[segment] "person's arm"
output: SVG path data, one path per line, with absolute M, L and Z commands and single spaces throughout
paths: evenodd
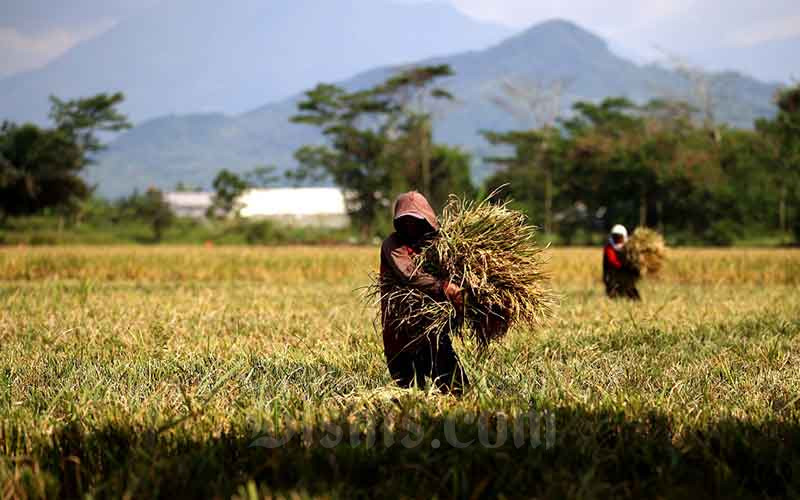
M 610 245 L 605 246 L 605 253 L 607 260 L 612 267 L 619 270 L 623 268 L 623 264 L 618 256 L 617 251 Z
M 440 297 L 444 295 L 448 282 L 438 279 L 429 273 L 417 268 L 417 266 L 407 246 L 401 244 L 394 238 L 389 238 L 384 244 L 381 249 L 383 260 L 387 265 L 395 277 L 409 286 L 416 288 L 430 295 Z

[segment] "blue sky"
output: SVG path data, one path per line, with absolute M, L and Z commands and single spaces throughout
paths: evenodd
M 654 58 L 664 51 L 692 58 L 716 49 L 746 48 L 760 43 L 800 36 L 800 1 L 795 0 L 482 0 L 447 0 L 463 12 L 476 18 L 522 28 L 537 22 L 557 17 L 572 20 L 612 41 L 612 45 L 625 54 L 643 60 Z M 154 0 L 1 0 L 0 5 L 0 76 L 40 67 L 81 41 L 92 37 L 112 27 L 122 19 L 158 2 Z M 425 0 L 394 0 L 414 3 Z

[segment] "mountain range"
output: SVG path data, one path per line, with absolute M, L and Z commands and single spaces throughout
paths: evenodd
M 472 154 L 476 160 L 474 172 L 478 178 L 485 174 L 487 167 L 479 160 L 491 153 L 479 130 L 507 130 L 531 125 L 515 120 L 513 115 L 492 103 L 492 97 L 501 94 L 503 81 L 532 82 L 546 85 L 556 81 L 564 82 L 561 112 L 566 113 L 577 100 L 598 100 L 611 96 L 624 96 L 638 103 L 657 97 L 688 97 L 691 93 L 689 80 L 674 71 L 657 65 L 638 65 L 613 53 L 603 39 L 570 22 L 556 20 L 537 25 L 486 49 L 414 61 L 413 65 L 450 64 L 456 74 L 442 83 L 457 98 L 454 103 L 436 110 L 434 126 L 437 140 L 460 146 Z M 322 140 L 316 130 L 289 122 L 299 99 L 297 95 L 238 115 L 214 113 L 165 116 L 146 121 L 117 139 L 91 170 L 90 177 L 104 195 L 115 196 L 150 186 L 169 188 L 180 182 L 207 188 L 215 173 L 222 168 L 245 172 L 256 165 L 273 164 L 284 170 L 293 166 L 293 152 L 302 145 L 317 143 Z M 735 126 L 750 127 L 755 118 L 773 114 L 771 100 L 777 87 L 734 72 L 708 74 L 709 86 L 712 90 L 717 119 Z M 346 89 L 363 89 L 381 82 L 406 65 L 379 67 L 338 83 Z
M 45 122 L 50 94 L 63 98 L 75 98 L 102 92 L 123 91 L 127 98 L 121 109 L 135 122 L 168 114 L 207 112 L 239 113 L 291 96 L 320 81 L 337 81 L 377 66 L 398 63 L 476 48 L 484 48 L 512 34 L 511 29 L 470 19 L 446 3 L 403 4 L 388 0 L 237 0 L 226 3 L 215 0 L 162 0 L 125 17 L 113 28 L 78 45 L 45 67 L 0 80 L 0 120 Z

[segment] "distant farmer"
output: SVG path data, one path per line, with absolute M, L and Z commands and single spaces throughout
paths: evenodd
M 442 331 L 435 335 L 425 336 L 420 333 L 426 327 L 418 323 L 413 326 L 403 324 L 390 313 L 386 299 L 386 291 L 382 290 L 381 313 L 383 333 L 384 351 L 391 376 L 398 385 L 408 388 L 415 384 L 422 389 L 427 377 L 443 393 L 461 394 L 469 382 L 453 348 L 448 331 Z M 416 192 L 409 192 L 398 196 L 394 206 L 394 224 L 395 232 L 384 241 L 381 250 L 381 261 L 380 272 L 382 278 L 391 278 L 407 286 L 417 288 L 437 300 L 450 300 L 458 312 L 463 310 L 463 292 L 460 287 L 446 280 L 442 280 L 417 268 L 414 258 L 424 246 L 438 236 L 439 224 L 432 208 L 424 196 Z
M 630 265 L 623 250 L 628 238 L 628 232 L 624 226 L 617 224 L 612 228 L 608 242 L 605 246 L 603 253 L 603 279 L 608 297 L 613 298 L 626 298 L 637 301 L 642 299 L 636 287 L 636 282 L 640 275 L 638 270 Z

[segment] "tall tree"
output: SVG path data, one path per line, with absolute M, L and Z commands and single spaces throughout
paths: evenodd
M 513 154 L 509 156 L 497 156 L 486 158 L 490 162 L 500 166 L 502 170 L 490 179 L 488 189 L 493 190 L 504 184 L 509 184 L 507 195 L 525 205 L 530 216 L 537 220 L 545 220 L 545 231 L 554 231 L 552 222 L 553 200 L 556 194 L 555 186 L 561 183 L 561 178 L 554 179 L 554 175 L 559 175 L 564 171 L 555 167 L 563 164 L 560 158 L 562 152 L 561 145 L 562 136 L 559 129 L 552 127 L 547 127 L 537 130 L 514 131 L 501 133 L 484 131 L 483 135 L 490 144 L 513 149 Z
M 74 205 L 76 201 L 88 197 L 91 191 L 80 175 L 84 163 L 81 149 L 63 131 L 43 129 L 31 124 L 19 126 L 7 123 L 0 126 L 0 216 L 14 216 L 32 214 L 49 207 L 69 207 Z
M 131 126 L 115 107 L 123 100 L 122 94 L 107 95 L 100 94 L 89 98 L 66 101 L 51 97 L 52 106 L 50 115 L 54 123 L 54 128 L 43 129 L 31 124 L 19 125 L 5 122 L 0 128 L 0 213 L 7 215 L 21 215 L 34 213 L 50 207 L 67 208 L 75 207 L 77 201 L 87 198 L 91 191 L 80 174 L 91 160 L 91 154 L 102 149 L 104 145 L 97 136 L 97 132 L 116 132 Z
M 164 232 L 174 221 L 174 215 L 160 190 L 151 187 L 137 200 L 135 209 L 137 217 L 148 222 L 153 232 L 154 242 L 161 242 Z
M 124 115 L 118 111 L 117 106 L 123 102 L 125 96 L 121 93 L 109 94 L 102 93 L 91 97 L 64 101 L 54 96 L 50 96 L 51 108 L 49 115 L 57 128 L 73 138 L 74 142 L 89 155 L 104 149 L 105 145 L 97 136 L 98 132 L 119 132 L 132 126 Z
M 418 166 L 420 172 L 418 184 L 422 193 L 429 197 L 433 195 L 431 163 L 431 158 L 433 146 L 433 114 L 428 111 L 426 103 L 432 100 L 453 101 L 454 97 L 450 92 L 440 87 L 432 86 L 436 80 L 454 75 L 451 67 L 447 65 L 437 65 L 435 66 L 412 67 L 401 72 L 387 81 L 379 91 L 394 98 L 397 102 L 399 108 L 405 112 L 404 120 L 402 126 L 408 139 L 405 143 L 407 156 L 411 156 Z M 413 140 L 413 145 L 409 144 Z
M 319 127 L 328 140 L 328 145 L 303 147 L 295 154 L 300 166 L 293 175 L 296 179 L 321 181 L 328 178 L 348 193 L 348 212 L 364 236 L 371 234 L 381 221 L 381 214 L 387 213 L 396 190 L 410 183 L 402 164 L 398 164 L 397 158 L 408 153 L 411 144 L 422 145 L 423 154 L 416 156 L 415 165 L 421 165 L 421 185 L 431 186 L 431 160 L 428 142 L 432 142 L 430 129 L 414 122 L 420 115 L 407 110 L 410 97 L 426 93 L 435 98 L 445 98 L 446 91 L 429 89 L 430 82 L 450 72 L 448 67 L 431 67 L 408 70 L 371 89 L 349 93 L 335 85 L 321 84 L 308 92 L 298 106 L 298 113 L 291 121 Z
M 551 161 L 552 149 L 556 147 L 556 143 L 551 143 L 551 139 L 556 140 L 560 134 L 555 129 L 561 113 L 562 97 L 569 84 L 566 80 L 560 79 L 549 83 L 507 78 L 500 83 L 502 92 L 491 97 L 492 102 L 515 117 L 525 130 L 542 129 L 535 142 L 538 144 L 535 155 L 529 157 L 529 168 L 537 168 L 541 170 L 544 189 L 543 197 L 544 211 L 544 230 L 549 233 L 553 231 L 553 201 L 555 194 L 554 174 L 560 163 Z
M 208 216 L 222 215 L 227 216 L 232 215 L 238 215 L 240 208 L 237 204 L 237 200 L 250 186 L 249 182 L 238 175 L 226 169 L 222 169 L 217 175 L 212 183 L 215 193 L 212 200 L 212 204 L 208 210 Z
M 800 83 L 792 87 L 780 91 L 776 97 L 778 112 L 774 119 L 770 120 L 763 119 L 756 122 L 756 128 L 769 144 L 771 153 L 770 166 L 775 172 L 779 193 L 779 223 L 781 231 L 785 233 L 789 227 L 788 202 L 790 194 L 798 188 L 798 179 L 800 179 Z M 800 221 L 796 228 L 800 231 Z
M 321 84 L 306 93 L 306 99 L 299 104 L 299 114 L 291 119 L 295 122 L 318 126 L 330 142 L 327 146 L 305 146 L 295 153 L 300 168 L 294 174 L 297 179 L 311 179 L 318 181 L 329 179 L 349 193 L 347 201 L 348 211 L 365 236 L 372 231 L 381 208 L 389 205 L 392 173 L 382 158 L 387 140 L 387 130 L 386 115 L 394 111 L 389 100 L 378 95 L 374 92 L 358 92 L 349 94 L 342 89 L 333 85 Z
M 277 175 L 277 168 L 272 165 L 259 165 L 252 170 L 244 174 L 244 178 L 249 187 L 254 188 L 266 188 L 276 185 L 280 180 L 280 176 Z

